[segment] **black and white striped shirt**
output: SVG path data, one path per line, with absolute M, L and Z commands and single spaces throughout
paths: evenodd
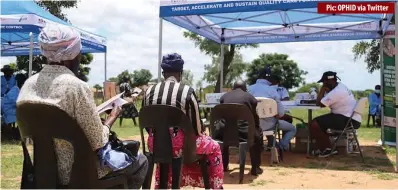
M 174 77 L 168 77 L 165 81 L 149 87 L 146 91 L 143 100 L 143 106 L 150 105 L 168 105 L 176 107 L 181 109 L 190 119 L 193 127 L 197 135 L 201 134 L 202 128 L 199 112 L 198 104 L 194 89 L 187 85 L 182 84 L 178 82 Z

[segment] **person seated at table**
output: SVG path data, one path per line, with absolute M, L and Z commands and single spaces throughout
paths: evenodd
M 338 77 L 336 72 L 328 71 L 323 73 L 322 78 L 318 81 L 323 83 L 317 98 L 317 105 L 321 107 L 329 107 L 332 112 L 315 118 L 310 124 L 310 129 L 312 137 L 316 139 L 316 145 L 319 150 L 314 153 L 320 157 L 327 157 L 334 154 L 337 154 L 337 150 L 332 152 L 332 145 L 328 135 L 326 133 L 328 129 L 340 130 L 344 129 L 357 103 L 353 94 L 345 85 L 340 82 L 337 82 Z M 352 119 L 352 124 L 355 129 L 357 129 L 360 127 L 361 117 L 359 114 L 355 113 Z
M 289 94 L 286 88 L 278 86 L 280 85 L 281 77 L 279 75 L 273 74 L 271 76 L 271 80 L 272 86 L 276 88 L 278 93 L 280 96 L 280 100 L 283 101 L 288 101 L 289 99 Z M 293 123 L 293 117 L 285 113 L 286 114 L 279 119 L 282 120 L 286 121 L 290 123 Z
M 254 145 L 250 149 L 250 155 L 252 168 L 250 173 L 256 176 L 263 173 L 263 171 L 260 167 L 261 163 L 261 155 L 263 143 L 263 137 L 261 128 L 259 126 L 259 119 L 258 115 L 256 111 L 257 103 L 257 99 L 247 92 L 247 87 L 245 82 L 241 80 L 237 80 L 233 86 L 233 90 L 223 95 L 220 99 L 220 104 L 227 103 L 234 103 L 246 105 L 250 110 L 254 118 L 256 131 L 254 141 Z M 238 121 L 239 138 L 240 142 L 246 142 L 248 138 L 248 121 Z M 225 121 L 223 120 L 216 125 L 215 136 L 216 140 L 223 140 L 223 130 L 225 126 Z M 222 157 L 223 159 L 224 171 L 228 170 L 229 158 L 229 150 L 224 148 Z
M 199 154 L 205 154 L 207 159 L 210 183 L 210 188 L 215 189 L 221 189 L 223 185 L 224 174 L 223 171 L 222 156 L 220 147 L 217 142 L 205 134 L 205 130 L 202 125 L 199 113 L 199 109 L 196 95 L 194 89 L 187 85 L 181 83 L 184 61 L 180 55 L 175 53 L 163 56 L 161 66 L 165 80 L 165 81 L 149 87 L 144 94 L 143 102 L 142 103 L 143 107 L 150 105 L 167 105 L 176 107 L 182 110 L 190 119 L 196 135 L 196 152 Z M 181 187 L 188 186 L 204 188 L 203 178 L 201 174 L 201 169 L 199 163 L 183 164 L 181 175 Z M 177 158 L 181 156 L 184 140 L 184 134 L 182 130 L 170 129 L 170 134 L 172 138 L 173 150 L 173 157 Z M 153 151 L 153 137 L 152 130 L 146 130 L 149 134 L 148 139 L 148 146 L 150 151 Z M 156 170 L 155 180 L 156 178 L 156 189 L 159 185 L 160 175 L 159 164 Z M 169 170 L 168 181 L 168 187 L 171 187 L 171 170 Z M 155 115 L 153 119 L 157 119 Z
M 122 122 L 124 118 L 132 119 L 134 124 L 134 126 L 138 126 L 136 120 L 136 116 L 137 118 L 139 114 L 137 109 L 135 105 L 135 98 L 133 95 L 132 89 L 129 83 L 129 79 L 130 80 L 127 76 L 124 76 L 123 78 L 123 82 L 124 83 L 120 84 L 119 91 L 123 93 L 122 98 L 128 102 L 122 106 L 122 111 L 119 117 L 119 126 L 122 126 Z
M 373 125 L 374 126 L 380 126 L 380 119 L 379 119 L 381 115 L 381 98 L 380 91 L 381 87 L 380 85 L 376 85 L 375 87 L 375 91 L 371 94 L 369 96 L 369 115 L 367 123 L 367 126 L 369 126 L 370 117 L 371 119 L 372 117 Z
M 142 185 L 147 172 L 148 164 L 146 157 L 141 153 L 133 159 L 123 152 L 111 151 L 103 157 L 104 150 L 108 152 L 110 146 L 106 146 L 109 141 L 110 128 L 117 119 L 121 109 L 118 107 L 113 108 L 108 118 L 103 124 L 97 111 L 92 92 L 88 84 L 77 77 L 80 64 L 81 51 L 82 47 L 80 33 L 71 27 L 61 25 L 47 24 L 41 31 L 38 38 L 38 43 L 42 55 L 46 57 L 48 64 L 44 65 L 42 70 L 28 79 L 20 90 L 17 105 L 30 102 L 34 103 L 54 105 L 64 111 L 76 121 L 86 135 L 92 149 L 97 155 L 97 170 L 99 179 L 108 176 L 122 175 L 126 176 L 128 188 L 139 189 Z M 54 139 L 54 146 L 57 157 L 59 181 L 60 185 L 68 185 L 72 169 L 74 155 L 73 148 L 70 142 L 60 139 Z
M 296 133 L 296 129 L 295 126 L 288 122 L 280 119 L 285 115 L 285 111 L 284 107 L 281 102 L 280 97 L 275 87 L 271 86 L 271 72 L 270 68 L 265 68 L 260 72 L 259 77 L 254 85 L 249 86 L 249 93 L 256 97 L 261 97 L 273 99 L 277 102 L 278 108 L 278 115 L 272 118 L 268 118 L 260 119 L 260 126 L 263 131 L 274 130 L 278 121 L 279 123 L 279 128 L 285 133 L 279 143 L 279 148 L 281 148 L 285 151 L 289 149 L 289 143 Z M 273 139 L 267 136 L 268 142 L 268 146 L 270 143 Z

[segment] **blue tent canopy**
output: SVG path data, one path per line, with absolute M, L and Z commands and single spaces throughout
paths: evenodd
M 34 1 L 18 0 L 1 0 L 1 13 L 0 17 L 1 21 L 1 56 L 8 56 L 29 55 L 30 45 L 30 37 L 29 35 L 32 31 L 33 37 L 33 55 L 39 55 L 40 53 L 37 43 L 37 36 L 42 28 L 48 23 L 53 23 L 60 24 L 76 28 L 80 32 L 82 39 L 82 53 L 101 53 L 106 52 L 106 38 L 101 36 L 84 31 L 73 26 L 69 23 L 56 17 L 38 5 Z
M 339 14 L 335 15 L 317 14 L 317 7 L 318 1 L 277 0 L 241 1 L 219 0 L 209 0 L 207 1 L 190 1 L 161 1 L 160 13 L 160 17 L 174 24 L 217 42 L 227 44 L 268 43 L 311 41 L 349 40 L 370 39 L 380 38 L 388 28 L 391 19 L 393 14 Z M 392 2 L 394 1 L 368 1 L 366 2 Z M 364 2 L 364 0 L 359 0 L 354 2 Z

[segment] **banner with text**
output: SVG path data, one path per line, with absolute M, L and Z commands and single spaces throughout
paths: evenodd
M 394 106 L 396 104 L 395 100 L 396 96 L 395 75 L 395 40 L 394 35 L 388 35 L 384 38 L 383 49 L 383 54 L 384 72 L 382 73 L 383 77 L 383 102 L 384 108 L 383 106 L 384 120 L 384 140 L 386 144 L 393 145 L 396 143 L 396 110 Z

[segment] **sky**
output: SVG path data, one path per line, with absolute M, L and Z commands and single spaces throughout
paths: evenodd
M 107 52 L 108 78 L 113 77 L 125 70 L 132 71 L 142 69 L 149 69 L 155 78 L 157 74 L 159 26 L 159 0 L 154 0 L 81 0 L 76 8 L 64 10 L 72 24 L 80 28 L 107 37 Z M 373 74 L 367 73 L 366 64 L 361 60 L 354 62 L 351 50 L 357 41 L 337 41 L 333 42 L 310 42 L 267 44 L 261 44 L 259 48 L 241 50 L 245 62 L 250 62 L 263 53 L 281 53 L 286 54 L 297 63 L 302 70 L 309 71 L 305 77 L 307 83 L 318 81 L 324 71 L 332 70 L 337 72 L 343 83 L 353 90 L 373 89 L 375 85 L 380 83 L 380 75 L 378 70 Z M 200 52 L 193 42 L 183 37 L 183 29 L 164 20 L 163 25 L 163 54 L 178 52 L 185 61 L 184 69 L 189 69 L 194 75 L 194 84 L 201 79 L 204 73 L 204 64 L 211 64 L 211 57 Z M 100 84 L 104 81 L 104 54 L 94 54 L 94 60 L 90 65 L 91 69 L 89 80 L 89 85 Z M 12 57 L 1 57 L 1 66 L 16 59 Z

